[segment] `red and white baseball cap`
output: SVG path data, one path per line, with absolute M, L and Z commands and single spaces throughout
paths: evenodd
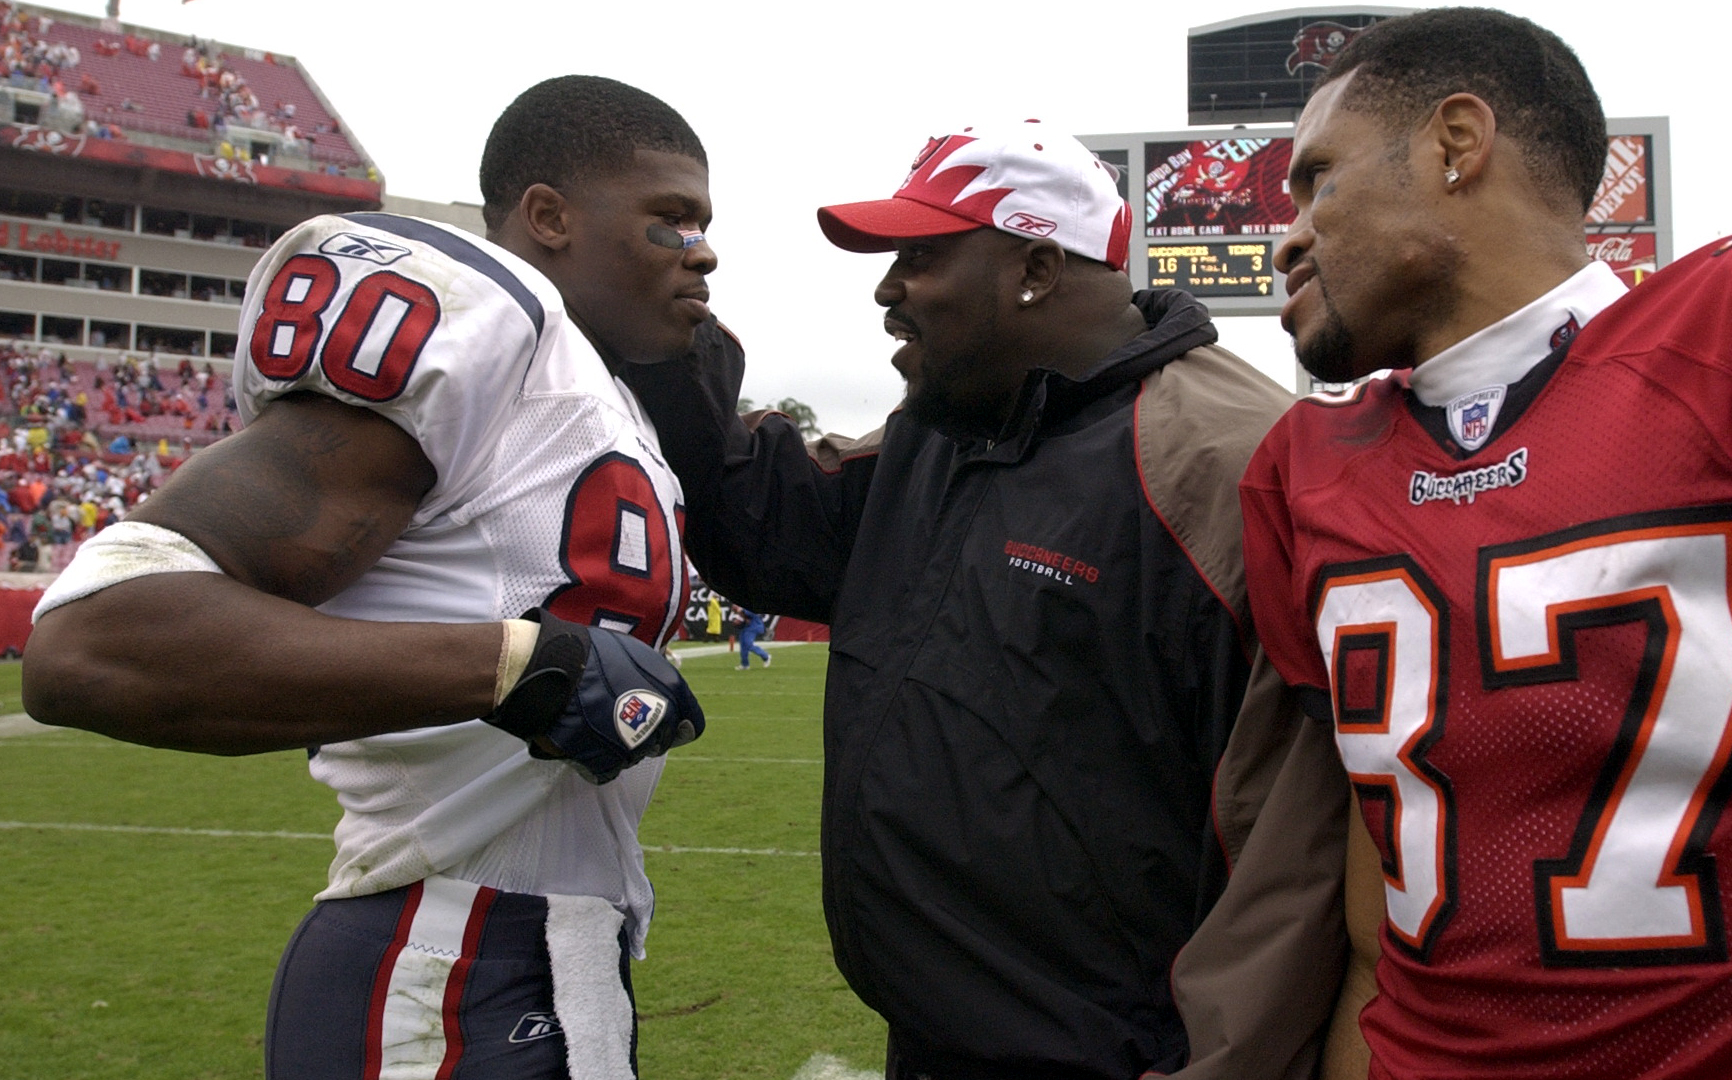
M 961 133 L 930 139 L 901 187 L 891 198 L 823 207 L 817 211 L 820 227 L 831 242 L 848 251 L 879 252 L 894 250 L 893 240 L 956 233 L 989 226 L 1018 236 L 1050 238 L 1067 250 L 1124 271 L 1128 261 L 1130 209 L 1118 192 L 1115 173 L 1077 140 L 1031 120 L 1004 128 L 964 128 Z

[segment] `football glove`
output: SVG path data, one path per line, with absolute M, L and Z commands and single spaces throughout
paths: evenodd
M 496 708 L 482 719 L 528 742 L 532 757 L 564 760 L 591 782 L 604 785 L 632 764 L 694 741 L 705 729 L 704 713 L 683 678 L 658 650 L 628 635 L 569 622 L 538 609 L 522 617 L 540 624 L 535 648 L 522 676 Z

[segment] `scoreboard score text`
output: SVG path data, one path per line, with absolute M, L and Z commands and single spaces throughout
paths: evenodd
M 1272 295 L 1275 287 L 1275 274 L 1272 261 L 1274 243 L 1266 241 L 1227 241 L 1213 242 L 1155 243 L 1148 246 L 1149 287 L 1177 287 L 1197 296 L 1251 297 Z

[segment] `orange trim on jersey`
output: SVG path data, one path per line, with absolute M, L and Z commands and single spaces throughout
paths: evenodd
M 1689 908 L 1691 931 L 1688 935 L 1648 936 L 1625 938 L 1576 938 L 1566 933 L 1562 891 L 1567 888 L 1586 888 L 1598 860 L 1604 839 L 1652 738 L 1653 730 L 1669 686 L 1682 630 L 1668 587 L 1658 586 L 1567 604 L 1547 607 L 1548 634 L 1555 654 L 1558 647 L 1557 619 L 1571 613 L 1653 600 L 1660 607 L 1666 626 L 1662 655 L 1640 725 L 1614 785 L 1598 815 L 1578 873 L 1570 876 L 1556 875 L 1549 880 L 1554 941 L 1562 948 L 1596 951 L 1696 947 L 1706 942 L 1699 882 L 1672 872 L 1705 798 L 1704 783 L 1718 775 L 1713 767 L 1705 772 L 1669 846 L 1668 857 L 1657 885 L 1683 887 Z M 1720 757 L 1724 759 L 1726 740 L 1723 730 Z M 1495 627 L 1495 595 L 1493 591 L 1493 623 Z
M 1379 622 L 1336 627 L 1330 665 L 1330 691 L 1337 727 L 1347 722 L 1342 720 L 1342 704 L 1335 696 L 1335 673 L 1339 671 L 1344 652 L 1353 651 L 1343 647 L 1343 639 L 1350 637 L 1382 637 L 1388 644 L 1384 651 L 1383 685 L 1386 689 L 1394 685 L 1395 641 L 1397 624 L 1393 622 Z M 1388 734 L 1390 723 L 1391 695 L 1386 692 L 1381 703 L 1381 720 L 1375 724 L 1353 721 L 1351 725 L 1354 734 Z M 1433 687 L 1435 690 L 1435 666 Z
M 1700 878 L 1675 872 L 1711 792 L 1732 753 L 1732 722 L 1723 725 L 1714 757 L 1697 784 L 1667 850 L 1656 887 L 1684 889 L 1691 930 L 1686 934 L 1582 938 L 1566 932 L 1563 890 L 1587 888 L 1598 861 L 1604 841 L 1650 742 L 1671 682 L 1683 629 L 1668 586 L 1661 584 L 1546 606 L 1545 621 L 1548 647 L 1546 653 L 1506 659 L 1500 631 L 1499 578 L 1503 569 L 1560 558 L 1580 551 L 1644 541 L 1719 535 L 1727 540 L 1728 562 L 1727 580 L 1732 581 L 1732 524 L 1716 522 L 1609 532 L 1488 562 L 1486 595 L 1491 664 L 1499 673 L 1552 666 L 1563 663 L 1561 621 L 1573 614 L 1651 602 L 1660 610 L 1666 628 L 1662 651 L 1644 713 L 1615 782 L 1598 812 L 1578 873 L 1549 877 L 1551 934 L 1557 948 L 1571 951 L 1602 952 L 1698 948 L 1708 943 Z
M 1426 774 L 1414 757 L 1417 747 L 1439 723 L 1437 700 L 1441 678 L 1441 656 L 1446 643 L 1442 641 L 1440 614 L 1426 591 L 1405 567 L 1386 567 L 1377 570 L 1330 578 L 1318 595 L 1314 610 L 1321 612 L 1327 605 L 1329 594 L 1338 588 L 1400 580 L 1430 618 L 1430 646 L 1428 684 L 1425 696 L 1426 716 L 1395 756 L 1411 774 L 1433 792 L 1438 808 L 1434 828 L 1435 892 L 1415 932 L 1410 935 L 1385 917 L 1389 933 L 1416 950 L 1422 950 L 1440 913 L 1447 906 L 1452 886 L 1448 878 L 1448 793 Z M 1392 692 L 1395 682 L 1397 622 L 1382 621 L 1340 625 L 1334 628 L 1329 679 L 1338 736 L 1389 734 L 1393 694 L 1386 691 L 1380 726 L 1352 724 L 1344 731 L 1340 720 L 1342 704 L 1335 696 L 1336 675 L 1342 637 L 1383 635 L 1390 644 L 1386 651 L 1385 687 Z M 1351 782 L 1383 787 L 1390 791 L 1391 836 L 1395 837 L 1395 865 L 1404 872 L 1399 845 L 1404 808 L 1395 774 L 1356 773 L 1348 772 Z M 1386 886 L 1406 894 L 1405 872 L 1399 882 L 1384 874 Z
M 1356 404 L 1361 400 L 1371 384 L 1370 379 L 1351 385 L 1344 390 L 1334 391 L 1325 390 L 1315 391 L 1300 398 L 1299 401 L 1312 404 L 1320 407 L 1335 408 Z
M 1504 568 L 1522 566 L 1558 558 L 1581 551 L 1640 541 L 1718 534 L 1728 537 L 1728 551 L 1732 554 L 1732 527 L 1723 522 L 1687 525 L 1661 526 L 1600 534 L 1525 553 L 1491 560 L 1487 566 L 1488 583 L 1486 589 L 1491 662 L 1495 671 L 1504 672 L 1551 666 L 1561 662 L 1561 639 L 1557 632 L 1558 617 L 1576 612 L 1614 606 L 1647 598 L 1644 594 L 1653 590 L 1635 590 L 1615 596 L 1601 596 L 1547 607 L 1548 651 L 1543 654 L 1505 660 L 1498 613 L 1499 579 Z M 1728 563 L 1728 580 L 1732 580 L 1732 562 Z M 1655 586 L 1662 592 L 1665 586 Z

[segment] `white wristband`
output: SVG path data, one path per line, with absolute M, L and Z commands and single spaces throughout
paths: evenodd
M 533 655 L 539 634 L 539 624 L 523 619 L 503 620 L 504 636 L 497 670 L 494 700 L 494 708 L 498 707 L 520 679 Z

